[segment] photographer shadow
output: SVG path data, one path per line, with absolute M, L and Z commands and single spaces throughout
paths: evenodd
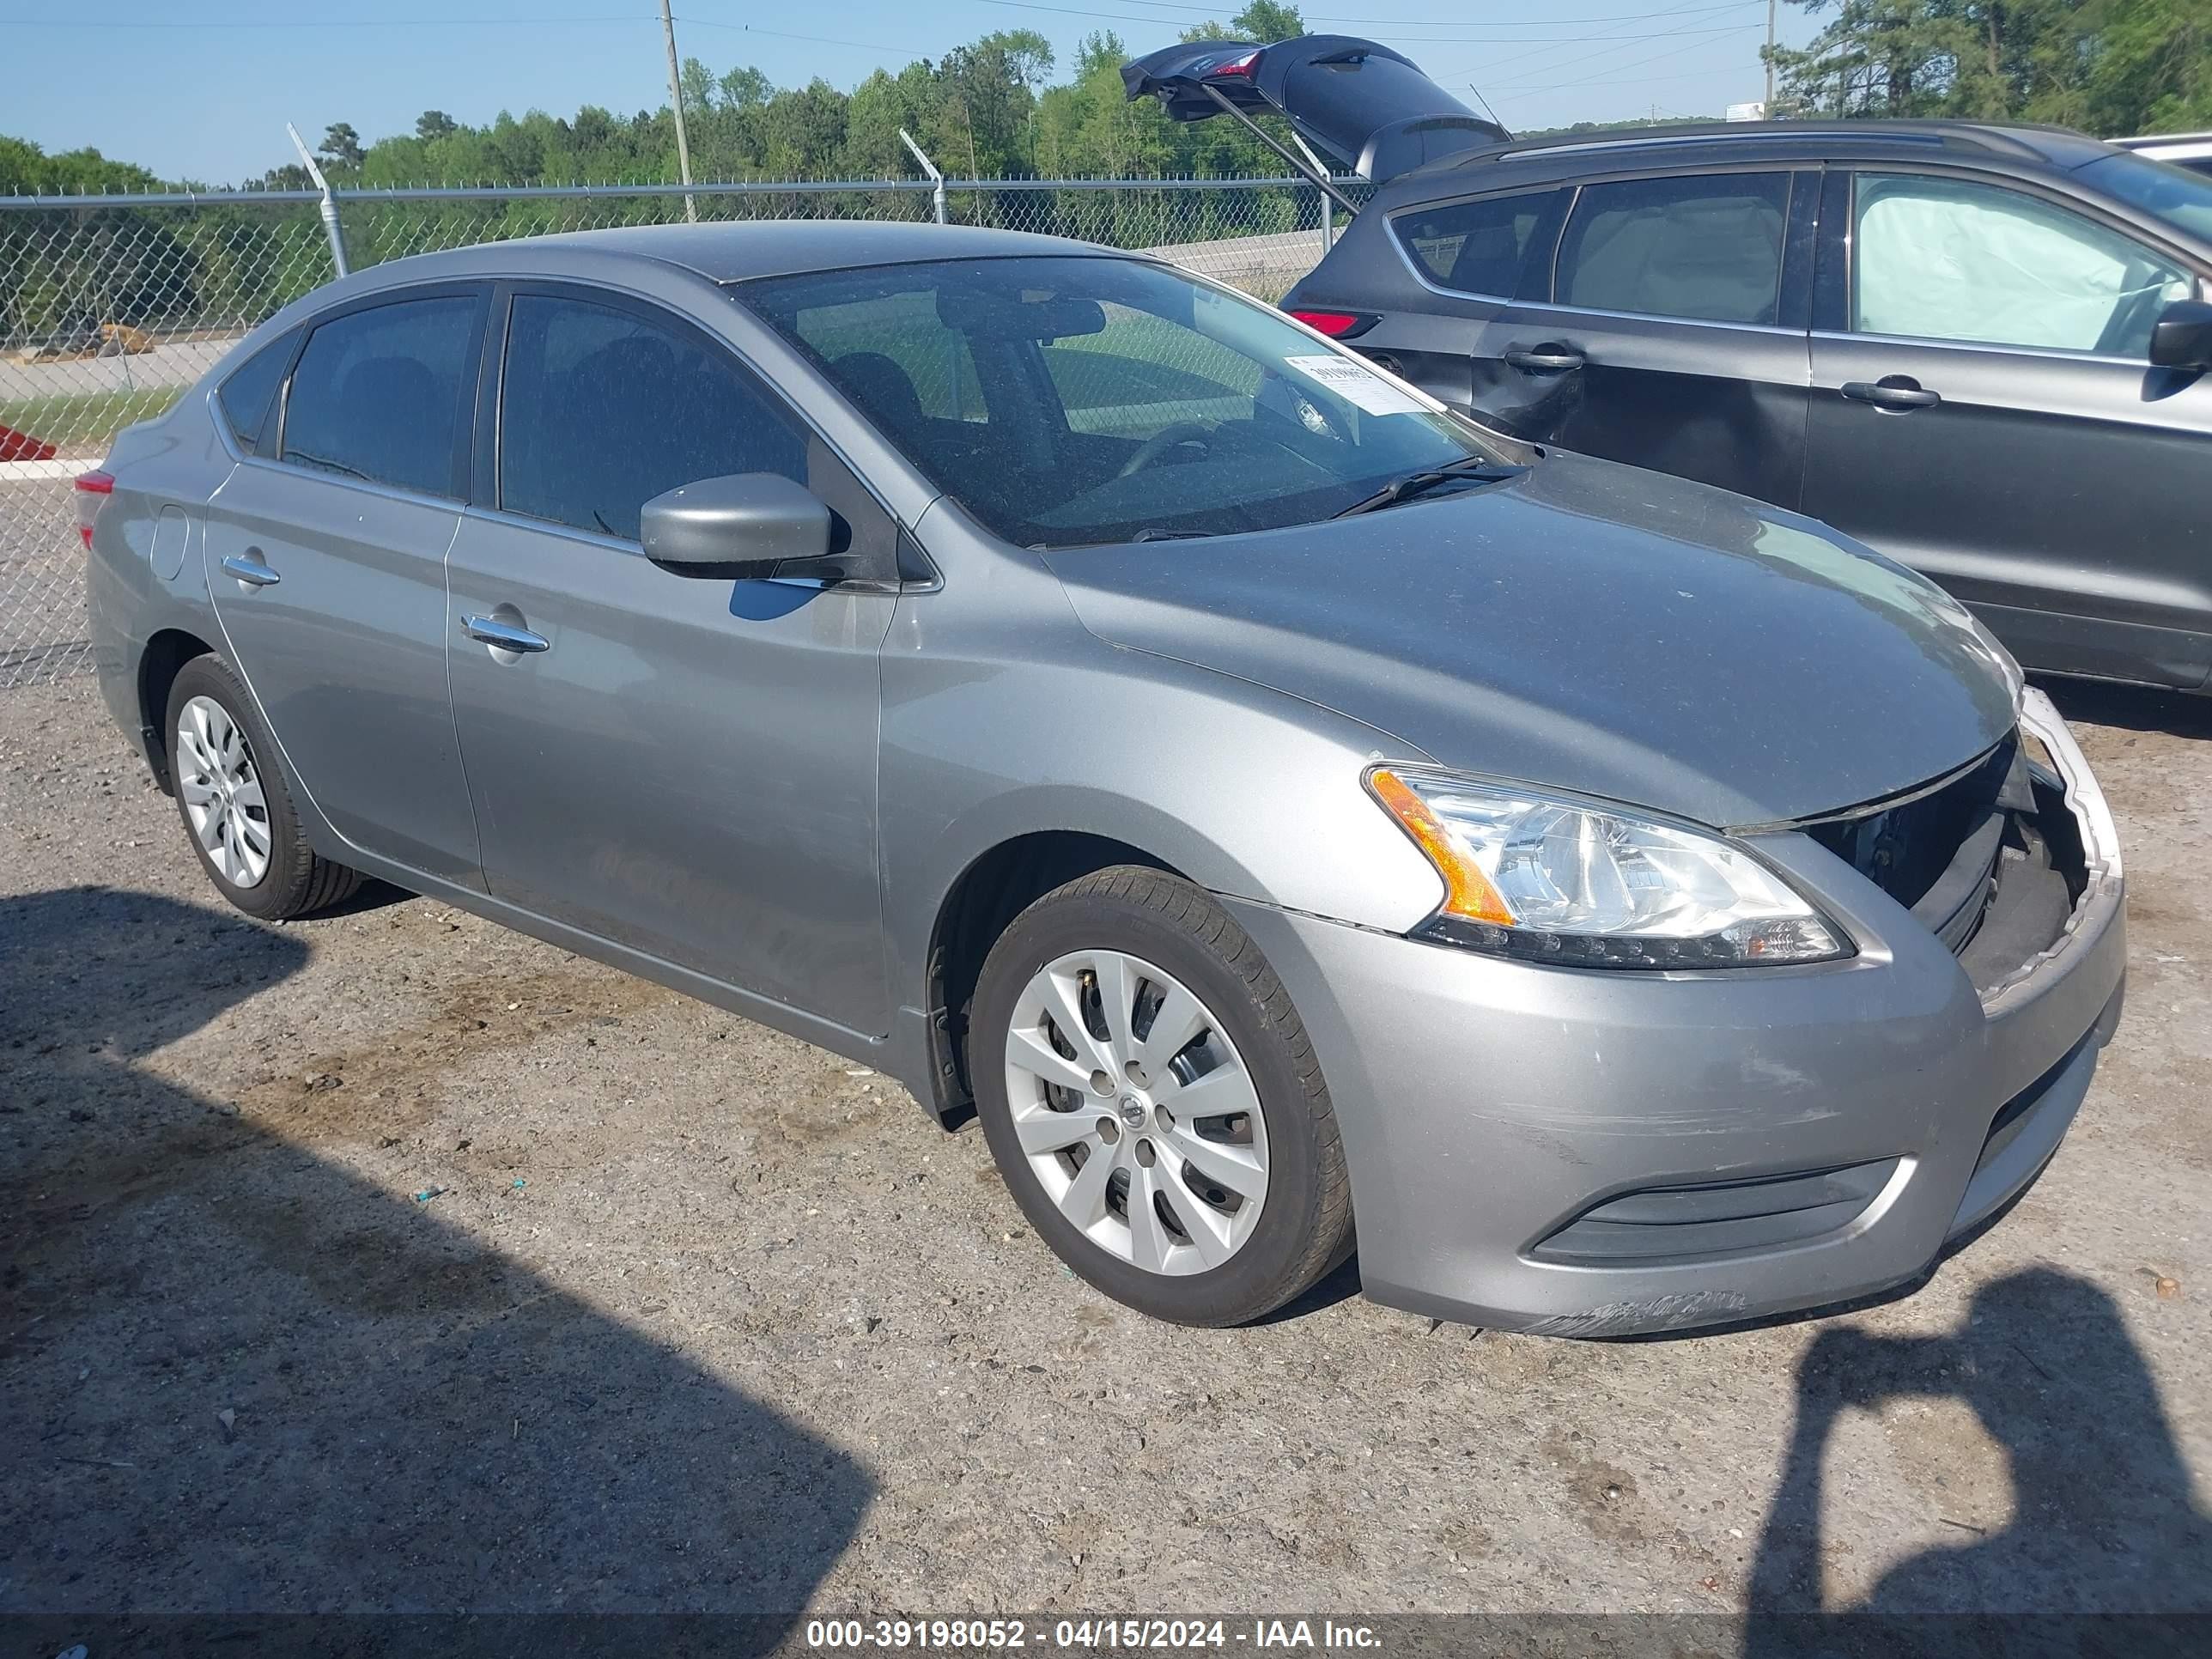
M 1950 1336 L 1893 1338 L 1833 1328 L 1816 1339 L 1798 1368 L 1796 1420 L 1751 1578 L 1745 1650 L 1753 1659 L 1864 1652 L 1931 1655 L 2186 1651 L 2212 1606 L 2212 1523 L 2200 1509 L 2152 1376 L 2112 1298 L 2090 1282 L 2049 1267 L 2032 1267 L 1993 1282 L 1976 1293 L 1966 1326 Z M 1923 1550 L 1886 1571 L 1859 1607 L 1832 1612 L 1822 1607 L 1823 1505 L 1831 1504 L 1822 1467 L 1842 1413 L 1908 1398 L 1960 1400 L 2004 1453 L 2013 1494 L 2009 1523 L 1990 1533 L 1947 1516 L 1971 1541 Z
M 155 1051 L 231 1016 L 237 1003 L 307 966 L 304 936 L 150 894 L 88 888 L 0 898 L 0 1128 L 15 1155 L 0 1168 L 0 1644 L 6 1651 L 527 1654 L 763 1652 L 792 1638 L 793 1622 L 856 1534 L 874 1485 L 854 1459 L 691 1359 L 682 1340 L 599 1305 L 500 1251 L 501 1231 L 561 1226 L 562 1213 L 502 1173 L 462 1194 L 392 1194 L 276 1120 L 175 1085 L 146 1062 Z M 248 1024 L 222 1029 L 226 1044 L 265 1042 Z

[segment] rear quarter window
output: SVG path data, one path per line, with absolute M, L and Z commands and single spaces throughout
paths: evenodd
M 1391 229 L 1418 269 L 1437 286 L 1471 295 L 1502 298 L 1545 298 L 1548 290 L 1552 251 L 1557 240 L 1567 191 L 1553 189 L 1408 210 L 1391 220 Z
M 296 334 L 289 333 L 260 349 L 222 380 L 216 394 L 225 421 L 240 450 L 252 453 L 297 342 Z

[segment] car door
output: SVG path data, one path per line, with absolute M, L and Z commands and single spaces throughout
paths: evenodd
M 2166 301 L 2194 294 L 2200 276 L 2187 260 L 2058 198 L 2013 184 L 1955 173 L 1866 168 L 1832 173 L 1823 228 L 1805 509 L 1933 577 L 1972 605 L 2029 667 L 2194 687 L 2212 670 L 2212 386 L 2206 376 L 2152 368 L 2146 360 L 2152 324 Z
M 887 546 L 897 527 L 838 458 L 720 342 L 668 311 L 596 289 L 521 284 L 499 291 L 478 426 L 497 429 L 450 556 L 452 696 L 490 893 L 529 912 L 872 1035 L 888 1029 L 876 847 L 878 650 L 890 625 L 895 594 L 681 574 L 647 560 L 637 541 L 641 504 L 667 489 L 710 476 L 774 471 L 805 483 L 832 507 L 858 549 Z
M 1573 189 L 1407 210 L 1392 222 L 1419 275 L 1437 289 L 1460 292 L 1486 280 L 1512 297 L 1484 316 L 1469 347 L 1469 403 L 1517 434 L 1729 488 L 1786 507 L 1796 506 L 1802 480 L 1808 365 L 1809 232 L 1818 173 L 1777 167 L 1593 180 Z
M 309 326 L 260 435 L 210 501 L 203 546 L 209 586 L 228 647 L 311 800 L 337 831 L 360 848 L 429 874 L 474 886 L 480 878 L 479 849 L 446 690 L 446 556 L 459 525 L 469 471 L 468 437 L 489 291 L 480 285 L 443 285 L 377 295 L 319 319 Z

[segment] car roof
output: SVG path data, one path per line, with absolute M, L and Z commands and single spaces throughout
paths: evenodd
M 509 240 L 420 255 L 374 267 L 374 271 L 404 281 L 492 275 L 587 276 L 604 273 L 611 263 L 630 258 L 680 269 L 719 283 L 876 264 L 1045 255 L 1133 257 L 1071 239 L 982 228 L 857 220 L 771 220 L 623 227 Z
M 2071 170 L 2112 152 L 2104 143 L 2069 129 L 2023 124 L 1899 119 L 1878 121 L 1823 120 L 1691 123 L 1643 128 L 1609 129 L 1512 141 L 1431 163 L 1393 183 L 1464 187 L 1467 178 L 1510 167 L 1516 175 L 1566 177 L 1599 167 L 1639 166 L 1648 160 L 1690 166 L 1766 156 L 1780 161 L 1909 154 L 1974 158 L 2020 167 Z

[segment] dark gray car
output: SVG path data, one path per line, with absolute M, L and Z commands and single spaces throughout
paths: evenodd
M 1379 188 L 1285 306 L 1447 400 L 1521 436 L 1692 477 L 1804 512 L 1930 575 L 1966 600 L 2031 669 L 2201 690 L 2212 672 L 2212 180 L 2063 130 L 1929 122 L 1735 124 L 1504 142 L 1395 53 L 1343 37 L 1313 37 L 1263 49 L 1214 43 L 1168 49 L 1129 66 L 1130 87 L 1185 116 L 1276 107 Z M 1423 148 L 1398 136 L 1417 111 Z
M 919 226 L 765 224 L 631 230 L 495 245 L 385 264 L 295 302 L 82 484 L 95 647 L 109 708 L 143 744 L 217 889 L 258 917 L 303 915 L 372 873 L 707 999 L 888 1072 L 949 1121 L 973 1112 L 1036 1233 L 1105 1291 L 1165 1318 L 1229 1323 L 1280 1304 L 1358 1244 L 1365 1286 L 1382 1300 L 1481 1323 L 1580 1334 L 1683 1327 L 1830 1301 L 1905 1280 L 2027 1182 L 2060 1144 L 2118 1012 L 2124 947 L 2119 854 L 2102 797 L 2062 723 L 1984 630 L 1937 588 L 1808 520 L 1709 489 L 1492 434 L 1273 310 L 1158 263 L 1049 240 Z

